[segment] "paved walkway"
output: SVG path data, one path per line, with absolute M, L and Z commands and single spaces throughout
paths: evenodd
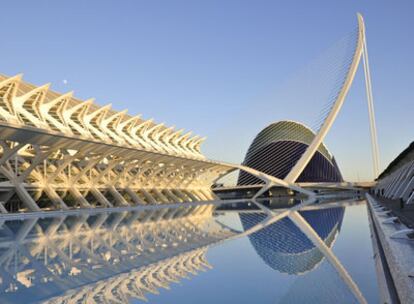
M 374 197 L 367 195 L 367 200 L 370 212 L 370 218 L 372 222 L 371 228 L 380 245 L 378 249 L 377 254 L 373 257 L 378 260 L 378 253 L 382 263 L 387 262 L 381 265 L 384 273 L 389 271 L 392 278 L 393 284 L 389 284 L 386 280 L 386 288 L 395 287 L 398 297 L 397 301 L 387 300 L 380 303 L 391 303 L 414 304 L 414 261 L 413 257 L 414 249 L 414 243 L 408 234 L 405 223 L 394 223 L 392 224 L 385 221 L 391 217 L 379 209 L 374 207 L 375 203 L 381 204 L 390 208 L 395 216 L 399 216 L 401 222 L 413 222 L 413 215 L 412 206 L 399 210 L 399 201 L 395 200 L 387 200 L 382 198 Z M 392 289 L 388 289 L 390 297 L 392 297 Z

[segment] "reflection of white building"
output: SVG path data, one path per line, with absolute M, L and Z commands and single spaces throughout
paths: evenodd
M 48 84 L 38 87 L 22 81 L 21 76 L 7 77 L 0 75 L 0 182 L 0 211 L 5 212 L 22 210 L 63 209 L 79 207 L 128 205 L 211 200 L 214 196 L 209 188 L 213 180 L 220 174 L 228 170 L 227 166 L 206 160 L 200 151 L 200 145 L 204 139 L 152 121 L 129 115 L 124 111 L 118 112 L 111 109 L 111 105 L 101 107 L 94 103 L 92 99 L 85 101 L 77 100 L 71 93 L 59 94 L 50 90 Z
M 157 294 L 162 287 L 168 289 L 170 284 L 179 282 L 211 267 L 204 257 L 208 247 L 235 235 L 235 232 L 216 223 L 205 206 L 201 209 L 184 207 L 172 209 L 126 213 L 103 213 L 96 215 L 82 215 L 74 217 L 36 218 L 23 221 L 5 221 L 0 229 L 0 303 L 30 303 L 34 302 L 59 303 L 127 303 L 129 298 L 144 299 L 148 293 Z

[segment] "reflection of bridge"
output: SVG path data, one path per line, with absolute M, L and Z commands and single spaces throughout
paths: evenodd
M 275 270 L 285 273 L 292 274 L 302 274 L 315 268 L 323 259 L 323 254 L 289 218 L 284 218 L 272 224 L 261 230 L 249 236 L 250 241 L 258 254 L 268 266 Z M 339 232 L 344 214 L 344 208 L 339 207 L 315 210 L 301 211 L 299 212 L 329 248 L 331 247 L 336 237 Z M 264 220 L 266 214 L 260 213 L 240 213 L 240 219 L 243 225 L 246 230 Z
M 3 222 L 1 230 L 0 255 L 1 303 L 24 303 L 51 299 L 48 303 L 99 303 L 109 300 L 114 303 L 123 303 L 130 297 L 145 299 L 145 293 L 158 293 L 158 288 L 168 288 L 169 284 L 180 280 L 210 267 L 204 256 L 208 246 L 234 235 L 234 232 L 214 222 L 210 212 L 185 214 L 182 212 L 171 217 L 169 209 L 155 211 L 91 215 L 45 219 L 30 219 L 22 222 L 16 221 Z
M 228 241 L 247 236 L 253 239 L 291 220 L 284 232 L 296 235 L 297 245 L 305 248 L 299 262 L 292 261 L 287 267 L 293 274 L 299 269 L 306 271 L 316 267 L 324 257 L 334 266 L 343 280 L 361 303 L 364 303 L 363 297 L 342 266 L 330 250 L 333 240 L 339 229 L 341 213 L 334 211 L 334 216 L 329 216 L 332 210 L 342 210 L 347 203 L 339 201 L 315 204 L 310 201 L 305 201 L 288 209 L 279 209 L 271 211 L 261 204 L 256 202 L 262 213 L 257 217 L 259 211 L 255 210 L 254 221 L 243 231 L 236 231 L 221 223 L 212 216 L 211 206 L 202 204 L 197 208 L 183 206 L 179 208 L 154 208 L 142 211 L 109 213 L 100 212 L 90 215 L 86 213 L 61 217 L 29 218 L 23 221 L 2 219 L 0 234 L 0 303 L 9 303 L 49 301 L 46 303 L 100 303 L 106 300 L 116 303 L 124 303 L 130 298 L 145 299 L 148 293 L 157 294 L 160 288 L 168 288 L 171 283 L 177 282 L 210 267 L 205 258 L 207 248 Z M 283 244 L 283 238 L 272 237 L 276 243 Z M 248 213 L 243 213 L 243 217 L 253 215 Z M 279 248 L 295 248 L 283 246 Z M 329 215 L 322 217 L 317 214 Z M 302 215 L 306 218 L 301 222 Z M 312 214 L 309 218 L 306 214 Z

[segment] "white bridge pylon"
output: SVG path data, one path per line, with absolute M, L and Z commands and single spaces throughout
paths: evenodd
M 379 172 L 379 152 L 377 140 L 372 90 L 369 68 L 368 56 L 365 33 L 365 27 L 362 15 L 358 13 L 358 37 L 353 59 L 349 68 L 348 73 L 336 99 L 333 104 L 332 108 L 315 137 L 304 153 L 289 173 L 284 180 L 289 183 L 294 183 L 303 171 L 316 152 L 331 128 L 343 104 L 351 86 L 360 63 L 361 57 L 363 57 L 364 66 L 365 82 L 369 114 L 373 160 L 373 169 L 374 177 L 377 177 Z
M 375 119 L 372 89 L 369 67 L 368 56 L 365 33 L 365 27 L 362 15 L 357 13 L 358 23 L 358 36 L 353 57 L 343 84 L 339 91 L 330 111 L 318 132 L 315 136 L 310 144 L 294 166 L 283 180 L 274 177 L 249 167 L 242 165 L 227 164 L 235 169 L 239 169 L 248 173 L 264 181 L 266 183 L 255 196 L 256 198 L 274 186 L 281 186 L 304 194 L 310 198 L 314 198 L 315 194 L 311 191 L 306 190 L 295 183 L 299 176 L 304 170 L 322 143 L 333 124 L 345 100 L 351 86 L 360 63 L 361 58 L 363 58 L 364 73 L 370 125 L 372 153 L 373 157 L 373 170 L 374 178 L 378 176 L 379 172 L 379 152 Z M 225 175 L 230 173 L 226 171 Z

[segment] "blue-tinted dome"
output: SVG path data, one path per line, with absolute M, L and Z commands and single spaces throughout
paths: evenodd
M 274 123 L 262 130 L 256 137 L 249 148 L 244 161 L 244 165 L 282 179 L 288 174 L 305 151 L 315 136 L 312 130 L 299 123 L 291 121 L 283 121 Z M 297 180 L 297 182 L 338 182 L 343 181 L 342 176 L 334 158 L 329 152 L 323 143 L 321 144 L 317 151 Z M 250 185 L 263 183 L 262 181 L 241 170 L 238 181 L 238 185 Z

